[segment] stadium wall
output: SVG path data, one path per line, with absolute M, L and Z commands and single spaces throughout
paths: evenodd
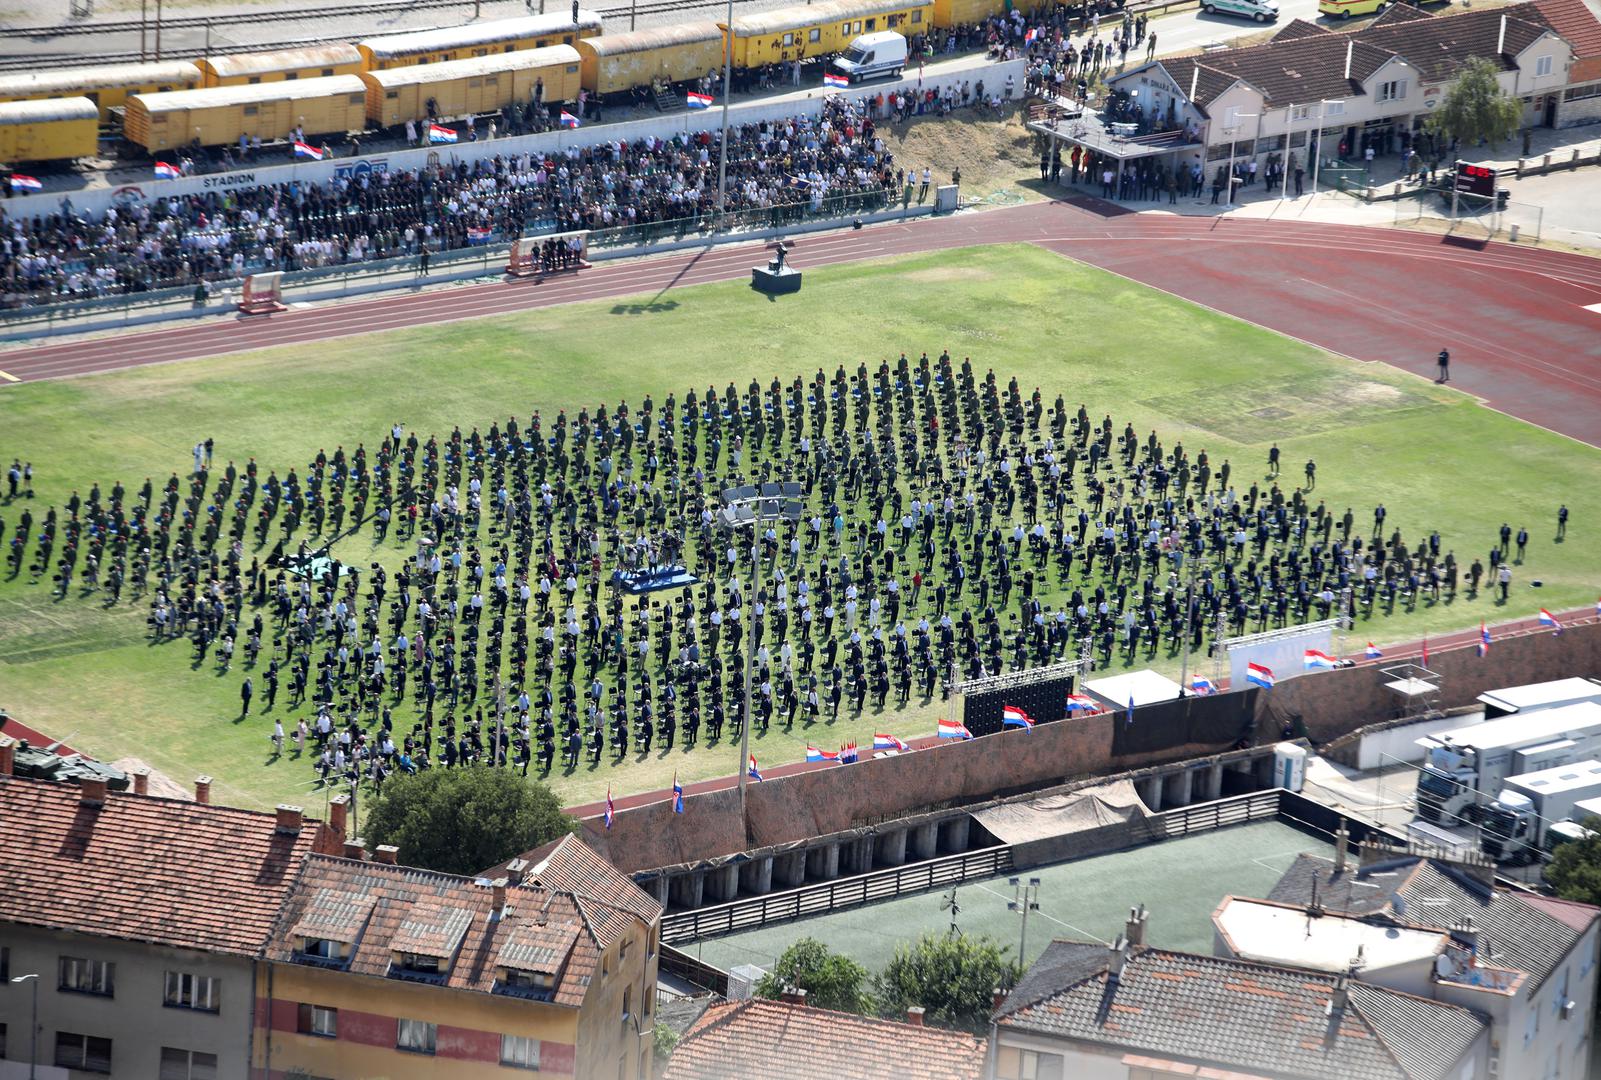
M 920 812 L 954 806 L 1096 775 L 1111 774 L 1229 750 L 1247 725 L 1258 743 L 1278 739 L 1286 724 L 1318 745 L 1396 713 L 1398 699 L 1383 687 L 1378 665 L 1370 664 L 1287 680 L 1270 692 L 1251 689 L 1218 696 L 1215 710 L 1185 712 L 1175 702 L 1138 710 L 1131 729 L 1121 711 L 1062 721 L 892 757 L 868 759 L 854 765 L 810 771 L 748 785 L 748 821 L 741 827 L 736 789 L 687 796 L 684 815 L 673 815 L 670 799 L 618 813 L 609 832 L 598 817 L 583 822 L 586 838 L 626 872 L 697 861 L 761 847 L 787 845 Z M 1467 705 L 1488 689 L 1601 671 L 1601 622 L 1592 621 L 1555 635 L 1545 632 L 1496 640 L 1488 657 L 1479 658 L 1472 646 L 1430 652 L 1430 668 L 1441 675 L 1443 708 Z

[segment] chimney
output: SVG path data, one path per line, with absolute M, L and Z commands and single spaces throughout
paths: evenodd
M 790 986 L 785 986 L 780 995 L 780 1000 L 786 1003 L 804 1006 L 806 1002 L 807 992 L 801 988 Z
M 8 777 L 14 775 L 16 741 L 8 736 L 0 735 L 0 777 Z
M 279 804 L 276 808 L 276 832 L 285 835 L 298 836 L 301 830 L 303 819 L 303 811 L 301 807 L 285 804 Z
M 906 1011 L 906 1023 L 912 1026 L 924 1027 L 924 1021 L 925 1009 L 920 1006 L 909 1006 Z
M 210 804 L 212 777 L 203 774 L 195 780 L 195 801 L 200 804 Z
M 365 843 L 362 838 L 356 837 L 343 842 L 342 853 L 344 858 L 362 862 L 365 858 Z
M 502 877 L 496 879 L 491 883 L 492 899 L 492 906 L 494 913 L 498 916 L 503 914 L 506 909 L 508 878 Z
M 149 787 L 150 769 L 141 767 L 133 772 L 133 782 L 134 794 L 143 796 L 149 794 Z
M 328 817 L 327 825 L 342 841 L 346 833 L 348 816 L 349 794 L 342 794 L 332 798 L 329 802 Z
M 1148 918 L 1148 914 L 1143 904 L 1130 909 L 1129 917 L 1126 924 L 1125 935 L 1130 946 L 1139 947 L 1145 944 L 1146 923 Z
M 380 845 L 375 848 L 374 861 L 389 865 L 397 864 L 398 848 L 393 845 Z
M 1110 948 L 1111 956 L 1108 971 L 1109 981 L 1119 981 L 1126 963 L 1129 943 L 1125 937 L 1120 935 Z
M 1347 865 L 1349 845 L 1349 832 L 1342 817 L 1341 823 L 1336 834 L 1336 842 L 1333 874 L 1338 875 L 1344 873 Z
M 506 875 L 509 884 L 514 887 L 521 885 L 527 872 L 529 865 L 527 861 L 519 858 L 511 860 L 506 866 Z
M 1008 996 L 1008 992 L 1006 989 L 997 987 L 992 990 L 992 1006 L 994 1011 L 999 1011 L 1004 1005 Z
M 1348 976 L 1343 973 L 1336 978 L 1329 1005 L 1331 1013 L 1340 1014 L 1348 1007 L 1349 999 Z
M 84 777 L 79 779 L 80 793 L 80 802 L 87 806 L 99 807 L 105 804 L 107 796 L 107 782 L 104 778 L 94 777 Z

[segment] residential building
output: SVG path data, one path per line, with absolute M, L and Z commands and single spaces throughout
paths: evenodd
M 303 861 L 332 831 L 286 806 L 273 815 L 209 805 L 209 779 L 197 784 L 198 802 L 107 791 L 104 781 L 67 784 L 12 777 L 10 739 L 0 739 L 0 874 L 0 1056 L 11 1062 L 28 1061 L 33 986 L 9 981 L 28 974 L 38 976 L 38 1064 L 61 1067 L 72 1080 L 104 1076 L 168 1080 L 246 1080 L 249 1070 L 255 962 Z
M 579 839 L 569 837 L 508 865 L 505 877 L 472 879 L 399 866 L 393 848 L 380 848 L 371 862 L 353 841 L 342 856 L 309 856 L 271 932 L 259 977 L 255 1062 L 260 1076 L 274 1080 L 284 1077 L 506 1077 L 518 1069 L 580 1080 L 643 1080 L 651 1075 L 661 907 Z
M 1334 860 L 1302 854 L 1269 893 L 1270 902 L 1316 912 L 1345 914 L 1418 944 L 1422 926 L 1444 934 L 1444 947 L 1421 986 L 1415 969 L 1403 963 L 1368 965 L 1363 957 L 1360 977 L 1365 981 L 1414 990 L 1437 1001 L 1470 1007 L 1488 1018 L 1492 1028 L 1491 1063 L 1497 1076 L 1511 1080 L 1574 1080 L 1588 1075 L 1594 1021 L 1600 909 L 1497 886 L 1492 865 L 1451 862 L 1377 849 L 1364 849 L 1361 866 L 1349 867 L 1338 850 Z M 1330 956 L 1310 957 L 1287 938 L 1253 932 L 1256 947 L 1287 963 L 1326 968 Z M 1327 933 L 1318 925 L 1308 938 L 1314 942 Z
M 977 1080 L 984 1072 L 985 1041 L 966 1033 L 923 1026 L 922 1009 L 912 1009 L 904 1023 L 805 1006 L 804 991 L 790 991 L 783 1001 L 756 999 L 713 1004 L 679 1041 L 662 1074 L 662 1080 L 916 1080 Z

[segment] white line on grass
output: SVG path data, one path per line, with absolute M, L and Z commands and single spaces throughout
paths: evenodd
M 1040 909 L 1035 914 L 1084 936 L 1089 940 L 1111 945 L 1105 941 L 1095 934 L 1050 915 Z M 1004 900 L 1011 900 L 1006 895 L 979 883 L 978 888 Z

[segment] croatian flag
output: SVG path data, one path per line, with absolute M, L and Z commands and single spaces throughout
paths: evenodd
M 1365 657 L 1370 660 L 1381 658 L 1384 654 L 1371 641 L 1367 643 L 1365 650 Z
M 1307 670 L 1330 669 L 1335 669 L 1339 665 L 1334 658 L 1318 650 L 1308 648 L 1304 653 L 1304 666 Z
M 1428 645 L 1426 635 L 1422 641 L 1420 663 L 1422 667 L 1427 668 L 1428 660 Z
M 838 759 L 839 763 L 856 763 L 859 759 L 858 748 L 854 742 L 843 744 L 838 754 Z
M 845 88 L 850 85 L 850 80 L 846 76 L 833 73 L 825 73 L 824 78 L 824 87 Z
M 322 151 L 305 143 L 298 141 L 294 143 L 293 156 L 297 158 L 303 158 L 318 161 L 322 160 L 323 156 Z
M 615 811 L 611 788 L 608 784 L 604 822 L 606 830 L 611 829 L 615 816 Z
M 157 161 L 154 165 L 154 174 L 156 179 L 175 179 L 180 178 L 182 174 L 180 169 L 176 166 L 162 161 Z
M 1560 622 L 1546 609 L 1543 608 L 1539 610 L 1539 624 L 1543 627 L 1548 627 L 1553 629 L 1556 633 L 1560 633 L 1562 628 Z
M 453 129 L 436 124 L 430 123 L 428 131 L 429 142 L 436 144 L 442 143 L 453 144 L 458 141 L 458 133 Z
M 469 226 L 467 230 L 467 237 L 469 245 L 485 244 L 490 242 L 492 234 L 492 229 L 488 227 Z
M 937 734 L 940 739 L 960 739 L 965 740 L 974 738 L 971 733 L 961 722 L 942 718 L 938 722 Z
M 715 99 L 712 95 L 703 94 L 695 92 L 690 92 L 686 94 L 686 104 L 689 109 L 695 110 L 708 108 L 713 104 Z
M 673 784 L 673 788 L 674 814 L 681 814 L 684 812 L 683 789 L 675 772 Z
M 33 191 L 42 191 L 42 183 L 34 177 L 13 173 L 9 183 L 14 190 Z
M 1203 676 L 1198 675 L 1193 677 L 1191 685 L 1194 693 L 1201 696 L 1209 695 L 1215 692 L 1215 686 L 1210 680 Z
M 560 126 L 567 129 L 575 129 L 582 126 L 578 117 L 563 110 L 560 114 L 559 118 Z
M 1076 694 L 1068 694 L 1065 701 L 1067 712 L 1082 711 L 1100 711 L 1100 705 L 1095 699 L 1086 695 Z
M 1020 708 L 1008 705 L 1003 707 L 1003 726 L 1012 727 L 1021 727 L 1031 730 L 1035 722 L 1025 711 Z
M 1031 28 L 1026 32 L 1024 40 L 1026 44 L 1031 44 L 1038 38 L 1039 32 L 1037 28 Z
M 806 762 L 838 762 L 838 753 L 825 751 L 813 746 L 807 745 L 806 750 Z
M 880 733 L 874 735 L 873 749 L 877 751 L 890 750 L 905 752 L 911 749 L 907 743 L 892 735 Z
M 1270 668 L 1254 663 L 1248 663 L 1246 673 L 1247 681 L 1265 689 L 1273 689 L 1275 679 Z
M 763 780 L 757 765 L 757 760 L 752 753 L 748 759 L 748 774 L 750 778 L 759 782 Z
M 1484 622 L 1481 620 L 1479 640 L 1476 646 L 1478 655 L 1482 657 L 1486 656 L 1490 648 L 1491 642 L 1491 637 Z

